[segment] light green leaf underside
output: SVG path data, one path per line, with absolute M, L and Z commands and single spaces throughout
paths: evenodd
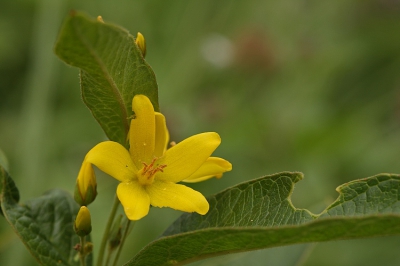
M 80 265 L 79 261 L 73 260 L 77 252 L 72 248 L 80 241 L 73 229 L 74 220 L 79 208 L 72 198 L 67 192 L 60 190 L 53 190 L 49 191 L 42 196 L 31 200 L 22 205 L 18 205 L 19 195 L 18 191 L 13 181 L 6 171 L 0 165 L 1 197 L 1 208 L 4 215 L 8 222 L 34 257 L 40 264 L 49 266 L 56 265 L 61 265 L 65 266 Z M 92 256 L 87 257 L 87 266 L 92 265 Z
M 153 71 L 143 58 L 141 53 L 134 41 L 134 37 L 125 30 L 117 26 L 97 21 L 77 12 L 71 12 L 64 22 L 55 47 L 55 53 L 67 64 L 80 68 L 81 88 L 83 100 L 110 139 L 125 145 L 127 133 L 129 129 L 129 120 L 132 115 L 131 107 L 133 96 L 137 94 L 143 94 L 149 97 L 157 111 L 159 110 L 157 84 Z
M 135 266 L 142 265 L 181 265 L 198 260 L 219 255 L 285 245 L 301 243 L 389 235 L 400 233 L 400 175 L 383 174 L 364 179 L 353 181 L 338 187 L 339 196 L 337 200 L 319 215 L 313 214 L 307 210 L 294 208 L 290 200 L 294 184 L 304 177 L 301 173 L 284 172 L 243 183 L 228 189 L 209 198 L 210 210 L 205 217 L 197 214 L 184 214 L 167 229 L 161 237 L 147 246 L 125 265 Z

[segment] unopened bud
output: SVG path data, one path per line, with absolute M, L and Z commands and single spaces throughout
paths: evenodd
M 76 183 L 74 194 L 74 198 L 76 202 L 82 206 L 86 206 L 90 204 L 90 203 L 94 201 L 97 195 L 97 184 L 93 166 L 89 163 L 85 161 L 82 164 Z
M 77 235 L 81 236 L 82 237 L 87 235 L 90 234 L 91 230 L 92 230 L 91 221 L 91 216 L 88 208 L 84 206 L 82 206 L 79 211 L 75 220 L 74 228 Z
M 146 45 L 144 36 L 139 32 L 138 31 L 137 36 L 135 42 L 141 51 L 144 58 L 146 55 Z
M 93 250 L 93 243 L 91 242 L 86 242 L 84 248 L 84 252 L 86 255 L 90 254 Z
M 97 18 L 97 21 L 100 22 L 104 23 L 102 16 L 99 15 Z

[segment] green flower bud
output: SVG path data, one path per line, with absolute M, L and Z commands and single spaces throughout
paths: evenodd
M 135 42 L 139 48 L 142 52 L 143 57 L 147 56 L 146 55 L 146 45 L 144 36 L 139 32 L 138 31 L 137 36 Z
M 76 233 L 80 236 L 82 237 L 87 235 L 90 234 L 91 230 L 92 230 L 91 221 L 91 216 L 88 208 L 84 206 L 82 206 L 79 211 L 75 220 L 74 228 Z
M 91 164 L 84 161 L 82 164 L 76 183 L 74 194 L 74 198 L 76 202 L 82 206 L 86 206 L 90 204 L 90 203 L 94 201 L 97 195 L 97 184 L 95 175 L 94 170 Z

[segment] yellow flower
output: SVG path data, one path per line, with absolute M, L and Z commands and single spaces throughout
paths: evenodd
M 136 95 L 132 102 L 132 109 L 135 115 L 131 122 L 129 134 L 129 141 L 130 145 L 129 152 L 124 146 L 112 141 L 107 141 L 100 143 L 90 150 L 85 158 L 86 162 L 95 164 L 98 168 L 121 182 L 117 188 L 117 195 L 128 218 L 132 220 L 138 220 L 148 214 L 150 205 L 157 207 L 168 207 L 187 212 L 196 212 L 203 215 L 209 211 L 209 204 L 202 194 L 186 186 L 177 183 L 184 180 L 194 182 L 204 180 L 214 176 L 221 176 L 223 172 L 230 171 L 232 167 L 230 163 L 220 158 L 209 157 L 219 145 L 221 140 L 218 134 L 214 132 L 203 133 L 195 135 L 186 139 L 167 150 L 167 144 L 169 140 L 169 136 L 164 116 L 160 113 L 155 111 L 149 99 L 143 95 Z

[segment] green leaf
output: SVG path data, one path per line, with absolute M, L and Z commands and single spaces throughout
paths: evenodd
M 76 265 L 80 265 L 79 261 L 73 260 L 77 252 L 73 249 L 75 244 L 79 243 L 79 239 L 73 229 L 74 220 L 79 208 L 72 198 L 67 192 L 60 190 L 53 190 L 49 191 L 42 196 L 31 200 L 22 205 L 18 205 L 19 193 L 14 182 L 5 170 L 0 165 L 0 178 L 1 184 L 0 199 L 2 212 L 9 223 L 31 253 L 40 264 L 45 265 Z M 92 255 L 87 256 L 87 265 L 92 265 Z
M 0 202 L 1 204 L 4 199 L 6 191 L 7 192 L 7 196 L 9 201 L 13 201 L 15 205 L 16 204 L 18 203 L 20 199 L 20 195 L 15 183 L 8 174 L 4 168 L 0 165 L 0 176 L 1 180 L 0 185 Z M 1 212 L 3 215 L 3 211 L 1 207 Z
M 8 160 L 6 156 L 2 150 L 0 148 L 0 165 L 4 167 L 4 169 L 6 169 L 7 171 L 8 167 Z
M 145 61 L 140 50 L 135 43 L 134 37 L 121 27 L 101 22 L 90 18 L 80 13 L 73 11 L 66 19 L 59 34 L 55 49 L 55 53 L 67 64 L 80 68 L 81 88 L 83 100 L 103 129 L 109 139 L 125 145 L 129 128 L 129 122 L 132 115 L 131 107 L 133 96 L 137 94 L 143 94 L 149 97 L 156 111 L 159 111 L 157 85 L 154 73 L 150 67 Z
M 313 214 L 307 210 L 294 208 L 290 200 L 295 183 L 304 178 L 301 173 L 284 172 L 243 183 L 228 189 L 209 198 L 210 210 L 207 214 L 203 216 L 196 214 L 184 214 L 168 228 L 160 238 L 147 246 L 125 265 L 181 265 L 198 260 L 220 255 L 299 243 L 368 237 L 396 234 L 400 234 L 400 175 L 383 174 L 364 179 L 353 181 L 338 187 L 339 196 L 337 200 L 319 215 Z

